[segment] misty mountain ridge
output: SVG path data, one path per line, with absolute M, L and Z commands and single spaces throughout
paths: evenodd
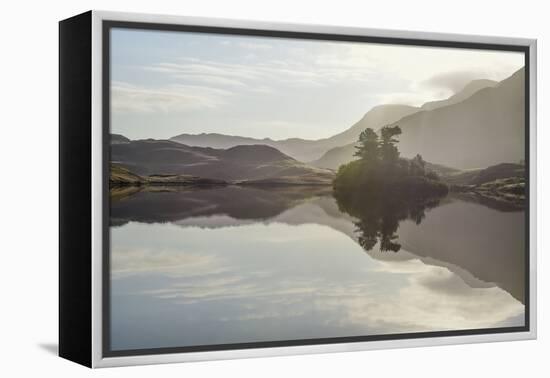
M 396 122 L 406 116 L 417 112 L 419 108 L 407 105 L 391 104 L 386 105 L 379 105 L 372 108 L 357 122 L 347 130 L 332 137 L 319 141 L 326 141 L 339 146 L 353 142 L 357 140 L 359 134 L 364 130 L 369 127 L 376 130 L 390 123 Z
M 310 165 L 320 168 L 336 169 L 342 164 L 353 160 L 354 146 L 360 132 L 368 127 L 378 130 L 385 125 L 399 125 L 402 129 L 400 148 L 404 157 L 411 157 L 419 153 L 427 160 L 444 166 L 463 169 L 480 168 L 504 162 L 517 162 L 523 158 L 523 131 L 524 99 L 521 87 L 524 83 L 524 70 L 520 69 L 515 74 L 501 82 L 483 79 L 471 81 L 460 91 L 444 100 L 428 102 L 420 107 L 393 104 L 375 106 L 350 128 L 329 138 L 314 140 L 295 138 L 276 140 L 268 138 L 261 139 L 215 133 L 181 134 L 169 139 L 188 148 L 194 147 L 226 150 L 239 146 L 253 146 L 264 145 L 277 150 L 288 158 L 300 161 L 311 161 Z M 118 134 L 111 134 L 111 144 L 127 144 L 131 142 L 128 138 Z M 495 142 L 500 148 L 491 147 Z
M 447 99 L 425 103 L 422 107 L 396 104 L 386 104 L 373 107 L 358 121 L 350 127 L 342 132 L 330 137 L 317 140 L 309 140 L 298 138 L 291 138 L 280 140 L 274 140 L 270 138 L 255 138 L 212 133 L 191 134 L 183 133 L 169 139 L 174 141 L 191 146 L 219 148 L 225 149 L 239 145 L 264 144 L 278 149 L 282 152 L 295 158 L 300 161 L 307 162 L 319 160 L 329 150 L 355 142 L 360 132 L 367 128 L 377 130 L 386 125 L 396 122 L 405 117 L 423 110 L 431 110 L 460 102 L 479 90 L 497 85 L 495 81 L 480 79 L 467 83 L 464 88 Z
M 277 142 L 269 138 L 259 139 L 250 137 L 246 137 L 215 133 L 208 133 L 192 134 L 183 133 L 169 139 L 170 140 L 196 147 L 210 147 L 220 149 L 225 149 L 240 145 L 247 145 L 260 144 L 269 145 Z M 191 142 L 189 143 L 184 143 L 184 141 Z
M 446 99 L 442 100 L 428 102 L 423 104 L 420 108 L 422 110 L 433 110 L 442 107 L 455 104 L 463 101 L 475 93 L 484 88 L 493 87 L 497 86 L 499 82 L 491 80 L 485 79 L 477 79 L 479 80 L 474 80 L 465 85 L 462 90 L 459 91 Z
M 350 143 L 356 140 L 359 133 L 366 128 L 369 127 L 378 129 L 386 124 L 399 120 L 406 115 L 411 114 L 419 110 L 418 108 L 405 105 L 396 105 L 392 104 L 375 106 L 364 115 L 361 119 L 348 129 L 331 137 L 317 140 L 309 140 L 298 138 L 291 138 L 280 140 L 275 140 L 268 138 L 262 139 L 214 133 L 188 134 L 183 133 L 169 139 L 187 145 L 201 147 L 208 147 L 225 149 L 239 145 L 249 145 L 262 144 L 273 147 L 288 155 L 289 155 L 300 161 L 305 162 L 313 161 L 319 158 L 328 150 L 335 147 Z
M 404 117 L 390 126 L 399 125 L 404 132 L 400 137 L 399 147 L 404 157 L 411 157 L 419 153 L 423 156 L 425 160 L 460 169 L 482 168 L 504 162 L 518 162 L 524 158 L 524 125 L 525 121 L 524 96 L 524 70 L 523 68 L 494 86 L 490 80 L 475 81 L 466 86 L 463 91 L 456 94 L 443 102 L 439 101 L 436 105 L 442 105 L 445 101 L 447 105 L 417 112 Z M 323 156 L 312 164 L 319 167 L 335 169 L 341 165 L 354 159 L 355 142 L 326 151 Z M 482 88 L 461 101 L 465 94 L 480 87 Z M 428 107 L 434 107 L 433 101 Z
M 524 158 L 525 100 L 524 96 L 525 80 L 524 70 L 522 69 L 493 87 L 485 87 L 461 102 L 428 111 L 417 112 L 391 125 L 399 124 L 403 131 L 399 145 L 403 156 L 410 157 L 419 152 L 426 160 L 461 169 L 486 167 L 505 162 L 518 162 Z

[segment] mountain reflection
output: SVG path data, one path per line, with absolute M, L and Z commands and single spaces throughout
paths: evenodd
M 127 190 L 123 189 L 111 192 L 111 226 L 117 228 L 131 222 L 148 224 L 157 223 L 171 223 L 184 227 L 216 228 L 261 223 L 268 225 L 278 223 L 293 225 L 316 224 L 326 226 L 351 238 L 363 248 L 371 258 L 382 261 L 398 261 L 418 259 L 425 264 L 444 267 L 456 274 L 472 288 L 478 287 L 499 286 L 519 301 L 524 303 L 525 283 L 524 275 L 525 257 L 524 240 L 525 215 L 524 211 L 503 211 L 478 202 L 453 196 L 418 200 L 400 201 L 390 198 L 361 196 L 352 200 L 333 196 L 331 188 L 321 187 L 286 187 L 268 188 L 236 186 L 203 189 L 181 188 L 146 188 Z
M 228 186 L 229 187 L 193 188 L 171 187 L 133 188 L 129 191 L 125 188 L 111 190 L 111 226 L 117 226 L 122 225 L 130 221 L 136 221 L 144 223 L 154 223 L 173 222 L 195 217 L 218 215 L 226 215 L 239 220 L 263 220 L 271 218 L 296 205 L 308 199 L 323 196 L 330 196 L 331 189 L 324 186 L 310 187 L 303 186 L 281 187 L 266 189 L 250 187 Z

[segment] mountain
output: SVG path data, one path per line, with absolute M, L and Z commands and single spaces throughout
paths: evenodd
M 454 102 L 466 95 L 461 92 L 447 100 L 451 104 L 430 110 L 422 110 L 407 116 L 390 125 L 399 125 L 404 132 L 400 137 L 399 149 L 404 157 L 411 157 L 419 153 L 428 161 L 462 169 L 485 167 L 505 162 L 519 161 L 524 159 L 524 127 L 525 123 L 524 94 L 524 68 L 494 86 L 486 86 L 460 102 Z M 354 143 L 328 150 L 320 159 L 311 164 L 320 167 L 335 169 L 342 164 L 353 160 Z M 464 89 L 465 93 L 480 85 L 478 80 Z M 434 107 L 433 103 L 428 108 Z
M 116 164 L 138 175 L 152 176 L 157 175 L 190 175 L 199 177 L 231 181 L 256 180 L 263 180 L 262 183 L 269 183 L 271 179 L 276 179 L 277 183 L 322 184 L 329 184 L 334 176 L 333 171 L 311 167 L 296 160 L 272 147 L 264 145 L 241 145 L 226 149 L 217 149 L 206 147 L 193 147 L 169 140 L 158 140 L 148 139 L 135 141 L 123 144 L 112 144 L 111 149 L 111 162 Z
M 274 145 L 276 142 L 268 138 L 262 139 L 229 135 L 214 133 L 188 134 L 184 133 L 170 138 L 170 140 L 190 146 L 203 147 L 209 147 L 219 149 L 227 149 L 239 145 L 249 145 L 262 144 L 270 146 Z
M 130 141 L 130 139 L 122 135 L 118 134 L 110 134 L 111 142 L 111 144 L 122 144 L 129 143 Z
M 350 143 L 356 140 L 359 133 L 367 127 L 377 129 L 389 123 L 395 122 L 405 116 L 414 113 L 420 109 L 404 105 L 381 105 L 373 108 L 351 127 L 345 131 L 329 138 L 317 140 L 308 140 L 297 138 L 292 138 L 281 140 L 273 140 L 268 138 L 260 139 L 245 137 L 213 133 L 191 134 L 181 134 L 170 138 L 170 140 L 190 146 L 218 148 L 225 149 L 240 145 L 264 145 L 273 147 L 290 156 L 300 161 L 306 162 L 315 160 L 322 156 L 326 151 L 332 148 Z
M 321 155 L 326 149 L 318 144 L 317 146 L 317 141 L 308 140 L 297 138 L 292 138 L 278 141 L 267 138 L 262 139 L 213 133 L 189 134 L 184 133 L 170 138 L 170 140 L 190 146 L 201 147 L 208 147 L 220 149 L 226 149 L 237 146 L 250 145 L 263 145 L 275 148 L 288 155 L 300 161 L 310 161 L 315 159 Z
M 490 87 L 495 87 L 499 83 L 496 81 L 485 79 L 480 79 L 478 80 L 474 80 L 470 82 L 460 91 L 448 98 L 444 100 L 434 101 L 425 103 L 421 106 L 421 110 L 433 110 L 442 107 L 455 104 L 463 101 L 477 92 L 482 89 Z
M 524 158 L 525 103 L 524 95 L 525 81 L 524 70 L 521 69 L 494 87 L 488 87 L 480 90 L 461 102 L 432 110 L 419 112 L 404 118 L 397 123 L 403 130 L 399 147 L 403 155 L 408 157 L 420 153 L 425 160 L 462 169 L 486 167 L 504 162 L 518 162 Z
M 354 154 L 356 150 L 355 147 L 355 143 L 351 143 L 344 146 L 336 147 L 327 151 L 321 158 L 311 163 L 313 165 L 317 167 L 327 168 L 332 169 L 337 169 L 341 165 L 349 162 L 355 159 Z
M 268 138 L 262 139 L 213 133 L 191 134 L 180 134 L 169 139 L 190 146 L 220 148 L 225 149 L 239 145 L 248 145 L 261 144 L 273 147 L 290 156 L 300 161 L 307 162 L 318 160 L 329 150 L 352 143 L 357 140 L 359 133 L 367 128 L 378 129 L 388 124 L 396 122 L 405 117 L 423 110 L 430 110 L 457 103 L 462 101 L 481 89 L 496 86 L 497 82 L 489 80 L 474 80 L 468 84 L 459 92 L 445 100 L 430 102 L 425 104 L 420 108 L 406 105 L 392 104 L 375 106 L 366 113 L 360 120 L 344 131 L 331 137 L 317 140 L 307 140 L 299 138 L 293 138 L 281 140 L 275 140 Z
M 347 130 L 331 137 L 327 139 L 321 140 L 318 142 L 326 141 L 325 145 L 342 146 L 356 141 L 360 133 L 367 128 L 371 128 L 376 130 L 388 124 L 394 123 L 404 117 L 417 112 L 420 108 L 404 105 L 391 104 L 389 105 L 383 105 L 375 106 L 370 110 L 357 122 Z

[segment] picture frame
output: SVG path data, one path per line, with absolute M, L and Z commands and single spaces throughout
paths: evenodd
M 536 338 L 536 91 L 536 40 L 531 39 L 385 30 L 349 27 L 291 24 L 115 12 L 91 11 L 59 22 L 59 116 L 60 198 L 59 271 L 59 353 L 62 357 L 89 367 L 104 367 L 333 352 L 532 339 Z M 113 129 L 113 80 L 120 80 L 121 73 L 113 79 L 112 59 L 124 44 L 113 44 L 113 30 L 172 33 L 190 33 L 228 37 L 248 37 L 295 41 L 308 41 L 436 48 L 451 50 L 470 49 L 474 51 L 515 52 L 524 58 L 523 117 L 524 145 L 518 146 L 524 151 L 523 170 L 522 234 L 518 236 L 525 245 L 521 259 L 523 269 L 511 271 L 523 278 L 520 294 L 504 289 L 507 309 L 521 304 L 521 325 L 448 329 L 389 331 L 372 334 L 335 334 L 276 340 L 269 339 L 244 341 L 239 333 L 219 340 L 239 340 L 232 342 L 198 342 L 176 347 L 172 340 L 166 346 L 158 345 L 158 341 L 138 348 L 132 346 L 140 343 L 118 335 L 122 347 L 113 350 L 113 318 L 120 319 L 129 314 L 112 303 L 112 234 L 109 230 L 112 223 L 113 206 L 110 197 L 110 175 L 114 155 L 111 136 Z M 467 277 L 482 281 L 470 288 L 503 288 L 470 272 Z M 162 172 L 144 170 L 140 175 L 162 180 Z M 137 102 L 135 92 L 131 103 L 120 101 L 121 109 Z M 162 217 L 145 224 L 170 222 Z M 159 169 L 168 157 L 164 156 L 154 169 Z M 143 335 L 139 342 L 156 338 Z M 146 324 L 134 319 L 138 329 Z M 151 43 L 139 47 L 145 49 L 155 45 Z M 164 95 L 154 101 L 168 101 Z M 183 70 L 177 74 L 186 75 L 190 72 Z M 129 57 L 125 64 L 131 65 L 133 61 Z M 243 183 L 240 177 L 231 182 Z M 128 222 L 139 222 L 135 216 Z M 397 218 L 397 228 L 403 218 Z M 278 332 L 286 329 L 283 323 Z

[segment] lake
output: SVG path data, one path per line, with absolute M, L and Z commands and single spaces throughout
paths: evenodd
M 260 188 L 230 186 L 204 189 L 153 188 L 142 190 L 126 189 L 112 195 L 111 211 L 110 300 L 111 350 L 123 350 L 305 339 L 504 327 L 524 325 L 525 212 L 520 210 L 504 209 L 451 195 L 420 208 L 388 209 L 369 203 L 359 216 L 353 216 L 341 206 L 328 190 L 321 187 Z

